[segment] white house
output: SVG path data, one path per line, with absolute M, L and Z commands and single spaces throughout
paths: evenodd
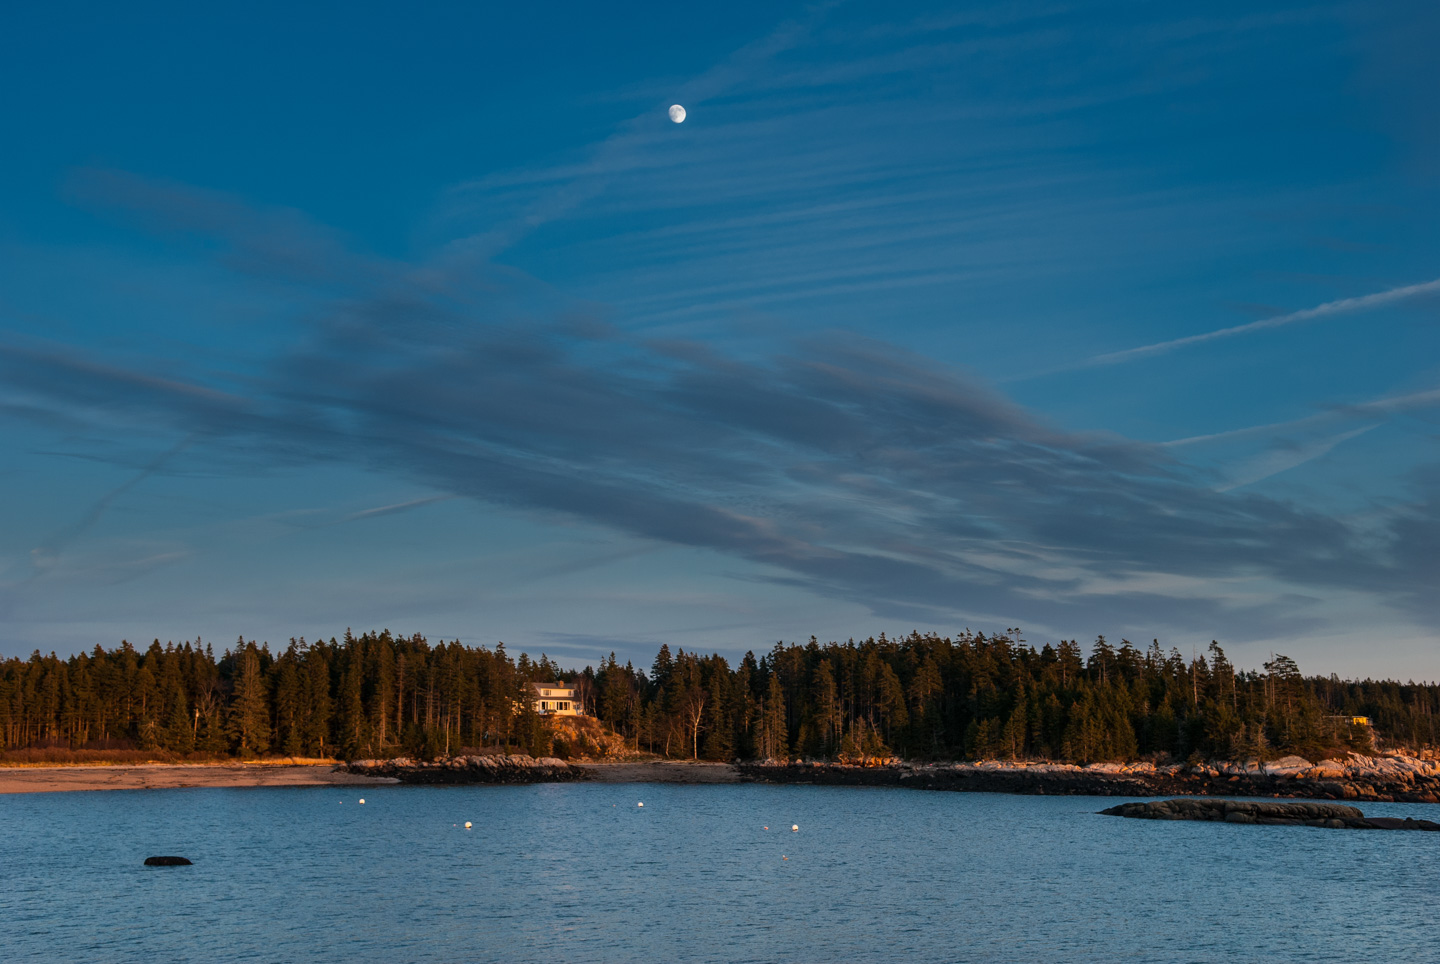
M 531 682 L 532 701 L 536 710 L 543 715 L 552 715 L 575 716 L 584 715 L 577 698 L 575 686 L 560 682 Z

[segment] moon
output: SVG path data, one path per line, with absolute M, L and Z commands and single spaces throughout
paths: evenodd
M 675 104 L 670 107 L 668 111 L 668 115 L 671 121 L 677 124 L 681 123 L 686 119 L 687 113 L 685 108 L 679 104 Z

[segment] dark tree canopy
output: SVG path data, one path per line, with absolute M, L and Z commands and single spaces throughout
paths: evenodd
M 1367 715 L 1380 739 L 1413 748 L 1440 744 L 1440 686 L 1304 676 L 1293 659 L 1277 654 L 1259 671 L 1236 671 L 1217 642 L 1188 661 L 1177 650 L 1097 639 L 1086 654 L 1073 639 L 1033 648 L 1012 629 L 1001 635 L 964 632 L 954 638 L 922 633 L 835 643 L 777 644 L 760 658 L 748 653 L 734 668 L 724 657 L 661 648 L 648 674 L 610 656 L 581 671 L 561 671 L 549 658 L 509 657 L 502 642 L 493 649 L 379 632 L 312 643 L 293 639 L 280 653 L 242 639 L 217 659 L 209 645 L 152 643 L 143 653 L 127 643 L 63 659 L 39 654 L 0 662 L 0 748 L 126 746 L 183 755 L 362 757 L 409 755 L 433 757 L 472 747 L 508 747 L 543 755 L 555 751 L 551 733 L 526 697 L 528 681 L 562 679 L 575 684 L 584 709 L 641 750 L 685 759 L 896 756 L 918 759 L 1045 758 L 1082 762 L 1147 756 L 1245 758 L 1297 753 L 1314 757 L 1371 746 L 1371 731 L 1348 720 Z

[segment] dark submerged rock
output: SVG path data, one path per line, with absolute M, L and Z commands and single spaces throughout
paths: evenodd
M 176 856 L 152 856 L 145 859 L 144 864 L 147 866 L 188 866 L 192 865 L 192 861 L 184 857 Z

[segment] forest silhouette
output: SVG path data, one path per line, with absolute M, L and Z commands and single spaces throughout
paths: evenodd
M 1265 759 L 1292 753 L 1313 757 L 1386 745 L 1422 748 L 1440 743 L 1440 685 L 1304 676 L 1292 658 L 1276 655 L 1259 670 L 1238 670 L 1217 643 L 1187 659 L 1178 650 L 1098 639 L 1085 651 L 1073 640 L 1033 648 L 1015 630 L 989 635 L 968 630 L 953 637 L 919 633 L 836 643 L 778 644 L 759 657 L 749 652 L 733 666 L 723 657 L 661 648 L 648 671 L 606 656 L 597 667 L 564 672 L 550 658 L 511 657 L 502 643 L 491 649 L 381 632 L 311 643 L 294 639 L 280 652 L 242 639 L 218 657 L 207 643 L 102 647 L 64 659 L 52 655 L 0 661 L 0 750 L 48 760 L 87 750 L 130 758 L 435 757 L 489 747 L 564 757 L 570 749 L 526 697 L 530 681 L 573 682 L 581 705 L 639 752 L 696 759 L 1046 759 L 1079 762 L 1138 759 Z M 1351 724 L 1356 716 L 1369 717 L 1374 727 Z

